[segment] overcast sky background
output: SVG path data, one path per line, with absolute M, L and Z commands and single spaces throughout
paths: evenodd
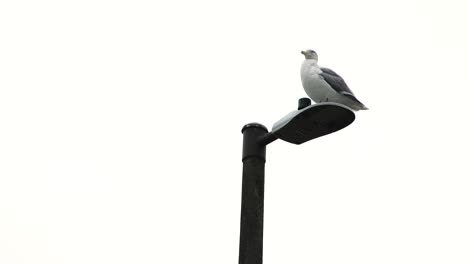
M 88 1 L 1 1 L 0 6 L 0 263 L 94 264 L 147 263 L 169 264 L 196 263 L 238 263 L 238 254 L 241 189 L 241 128 L 246 123 L 259 122 L 268 127 L 295 108 L 299 98 L 305 96 L 299 74 L 303 49 L 315 49 L 319 55 L 319 64 L 333 69 L 343 76 L 356 95 L 371 110 L 357 113 L 356 121 L 344 130 L 299 146 L 277 141 L 267 147 L 265 204 L 264 263 L 468 263 L 468 245 L 467 93 L 468 47 L 466 3 L 459 1 L 113 1 Z

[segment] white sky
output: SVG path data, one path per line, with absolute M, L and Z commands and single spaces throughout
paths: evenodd
M 468 16 L 465 1 L 93 1 L 1 1 L 0 6 L 0 263 L 94 264 L 147 263 L 169 264 L 196 263 L 238 263 L 238 254 L 241 189 L 241 127 L 248 122 L 260 122 L 268 127 L 296 107 L 297 99 L 306 96 L 300 84 L 299 69 L 303 59 L 300 50 L 313 48 L 320 56 L 319 64 L 332 68 L 344 77 L 351 89 L 371 110 L 357 113 L 356 121 L 344 130 L 299 146 L 277 141 L 268 147 L 266 165 L 264 263 L 451 263 L 468 263 L 468 230 L 467 107 Z

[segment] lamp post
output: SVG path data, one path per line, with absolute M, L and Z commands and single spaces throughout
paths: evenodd
M 278 138 L 294 144 L 301 144 L 315 138 L 335 132 L 347 126 L 353 122 L 355 118 L 353 111 L 347 107 L 337 103 L 328 102 L 310 105 L 310 99 L 306 98 L 300 98 L 298 110 L 292 112 L 284 117 L 274 124 L 272 129 L 269 133 L 265 126 L 257 123 L 251 123 L 247 124 L 242 128 L 243 138 L 243 144 L 242 159 L 243 165 L 242 188 L 239 264 L 262 264 L 263 246 L 264 185 L 264 172 L 265 166 L 266 146 Z

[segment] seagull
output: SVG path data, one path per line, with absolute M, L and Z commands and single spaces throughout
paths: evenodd
M 306 57 L 301 68 L 301 76 L 302 84 L 307 95 L 316 103 L 325 102 L 334 102 L 342 104 L 350 108 L 355 111 L 364 110 L 368 110 L 368 108 L 356 98 L 341 76 L 340 76 L 332 70 L 327 68 L 321 67 L 317 65 L 318 57 L 317 53 L 312 50 L 300 51 Z

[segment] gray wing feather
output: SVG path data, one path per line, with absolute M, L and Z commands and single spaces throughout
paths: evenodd
M 335 91 L 343 95 L 350 97 L 354 100 L 362 104 L 354 95 L 353 93 L 347 85 L 342 77 L 332 70 L 328 68 L 320 68 L 322 72 L 322 73 L 319 74 Z
M 320 68 L 322 72 L 320 75 L 336 92 L 341 93 L 354 95 L 350 89 L 347 85 L 342 77 L 332 70 L 327 68 Z

